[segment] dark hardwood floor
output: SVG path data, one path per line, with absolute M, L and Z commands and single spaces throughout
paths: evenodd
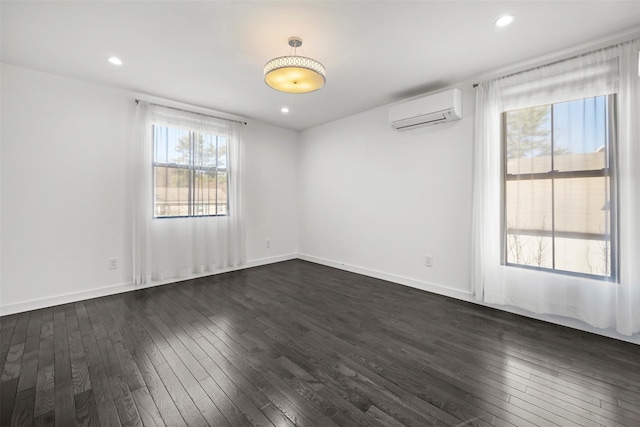
M 0 349 L 0 425 L 113 426 L 294 426 L 422 426 L 640 426 L 640 346 L 533 320 L 374 279 L 296 260 L 200 279 L 2 317 Z

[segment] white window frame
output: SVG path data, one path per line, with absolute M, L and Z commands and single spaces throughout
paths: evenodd
M 181 164 L 173 162 L 166 162 L 156 161 L 154 154 L 152 162 L 153 178 L 152 182 L 153 200 L 153 218 L 158 219 L 200 217 L 208 217 L 225 216 L 229 214 L 229 171 L 227 167 L 219 167 L 218 157 L 219 139 L 224 137 L 219 135 L 209 134 L 192 130 L 188 130 L 190 145 L 188 164 Z M 188 171 L 188 181 L 187 214 L 183 215 L 158 215 L 158 199 L 156 177 L 156 168 L 166 168 L 168 173 L 168 169 L 184 170 Z M 196 212 L 197 205 L 203 205 L 197 201 L 195 184 L 197 172 L 208 173 L 214 172 L 217 180 L 219 173 L 226 173 L 225 191 L 227 195 L 227 201 L 223 204 L 225 207 L 221 213 L 216 191 L 215 203 L 208 203 L 214 207 L 215 213 L 200 213 Z M 198 134 L 210 136 L 216 138 L 216 151 L 215 162 L 216 166 L 210 167 L 195 164 L 195 150 L 194 137 Z M 163 124 L 153 124 L 152 135 L 153 152 L 155 155 L 156 149 L 155 126 L 177 129 Z
M 618 209 L 617 172 L 613 150 L 616 150 L 616 139 L 617 117 L 616 113 L 617 97 L 615 93 L 606 96 L 607 131 L 606 158 L 605 167 L 601 169 L 562 171 L 554 169 L 555 152 L 554 147 L 554 131 L 550 133 L 551 145 L 551 168 L 549 172 L 515 174 L 508 173 L 507 168 L 508 157 L 507 136 L 507 111 L 502 112 L 501 116 L 502 124 L 501 142 L 502 146 L 502 177 L 501 200 L 502 210 L 501 214 L 502 228 L 502 264 L 507 266 L 537 270 L 589 278 L 602 279 L 617 282 L 618 270 L 618 240 L 617 213 Z M 552 220 L 551 231 L 510 229 L 507 223 L 507 194 L 506 187 L 508 181 L 525 180 L 550 180 L 553 192 L 555 180 L 570 178 L 591 178 L 594 177 L 609 177 L 609 223 L 606 228 L 610 232 L 599 234 L 572 232 L 556 232 L 554 219 L 556 212 L 552 207 Z M 555 244 L 555 238 L 559 235 L 567 234 L 563 237 L 603 240 L 610 240 L 609 275 L 590 274 L 581 272 L 563 270 L 556 267 Z M 508 261 L 509 234 L 551 237 L 552 243 L 551 252 L 552 268 L 542 267 Z M 553 121 L 553 106 L 566 101 L 559 101 L 546 105 L 550 106 L 550 114 Z

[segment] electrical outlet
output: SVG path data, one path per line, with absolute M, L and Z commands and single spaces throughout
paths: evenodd
M 425 266 L 430 267 L 434 266 L 433 265 L 433 257 L 431 255 L 427 255 L 426 257 L 425 255 Z
M 266 248 L 270 248 L 271 246 L 271 244 L 270 239 L 267 239 L 265 243 Z
M 118 268 L 118 259 L 114 257 L 113 258 L 109 258 L 109 269 L 114 270 Z

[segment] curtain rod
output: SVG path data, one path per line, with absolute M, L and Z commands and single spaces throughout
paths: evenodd
M 164 105 L 146 101 L 151 105 L 158 106 L 179 111 L 195 114 L 207 117 L 228 121 L 237 123 L 247 125 L 247 122 L 226 118 L 212 115 L 193 111 L 188 110 Z M 143 100 L 135 99 L 135 103 L 137 104 Z
M 496 77 L 493 79 L 505 79 L 514 76 L 526 73 L 530 71 L 536 70 L 563 62 L 575 59 L 579 57 L 587 55 L 596 51 L 591 51 L 561 59 L 544 64 L 537 65 L 530 68 L 510 73 L 502 76 Z M 481 84 L 479 83 L 473 83 L 472 87 L 475 88 Z
M 497 77 L 494 79 L 502 79 L 525 73 L 531 71 L 546 67 L 552 65 L 571 60 L 584 56 L 592 54 L 596 52 L 611 49 L 628 43 L 632 43 L 640 39 L 632 38 L 632 39 L 618 43 L 613 44 L 590 50 L 570 56 L 552 61 L 548 63 L 545 63 L 526 69 L 510 73 L 503 76 Z M 473 83 L 471 87 L 476 88 L 481 83 Z

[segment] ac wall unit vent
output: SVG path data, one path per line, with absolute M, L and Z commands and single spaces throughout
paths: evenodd
M 410 100 L 393 105 L 389 109 L 389 120 L 392 127 L 396 130 L 400 131 L 458 120 L 462 118 L 462 95 L 459 89 L 455 88 L 453 89 L 422 97 Z

